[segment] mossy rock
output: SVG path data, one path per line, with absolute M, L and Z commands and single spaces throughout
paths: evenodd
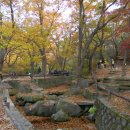
M 15 96 L 18 92 L 18 90 L 14 89 L 9 89 L 9 95 L 11 96 Z
M 70 116 L 77 117 L 79 117 L 81 114 L 82 109 L 80 108 L 78 104 L 75 103 L 65 99 L 61 99 L 57 102 L 56 107 L 56 112 L 60 111 L 61 109 Z
M 33 91 L 32 90 L 28 85 L 21 84 L 19 81 L 13 80 L 12 81 L 8 81 L 8 83 L 12 88 L 16 89 L 21 92 L 25 93 L 29 93 Z
M 16 100 L 22 99 L 27 103 L 34 103 L 38 101 L 44 100 L 44 96 L 36 93 L 32 93 L 24 94 L 19 93 L 18 95 L 17 93 Z
M 69 120 L 70 120 L 70 118 L 67 113 L 65 113 L 62 109 L 60 110 L 56 113 L 51 116 L 51 119 L 57 122 L 65 122 Z

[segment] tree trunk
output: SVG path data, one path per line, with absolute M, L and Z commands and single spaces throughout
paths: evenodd
M 93 61 L 93 57 L 95 53 L 98 46 L 95 46 L 92 53 L 89 58 L 89 72 L 93 77 L 93 73 L 94 73 L 92 61 Z
M 2 71 L 3 70 L 4 58 L 3 56 L 1 60 L 0 58 L 0 71 Z
M 83 0 L 79 0 L 79 6 L 80 4 L 79 11 L 79 36 L 78 51 L 78 59 L 77 74 L 77 78 L 81 78 L 82 76 L 82 63 L 83 65 L 82 61 L 83 63 L 82 56 L 82 47 L 83 37 L 83 33 L 84 19 L 84 9 Z
M 42 57 L 41 61 L 42 59 L 42 72 L 41 72 L 44 77 L 46 76 L 46 63 L 47 63 L 46 59 L 46 55 L 45 48 L 41 48 L 40 51 Z M 41 31 L 41 36 L 43 36 L 43 13 L 44 7 L 42 1 L 41 2 L 38 8 L 39 8 L 39 21 L 42 28 Z
M 118 47 L 115 41 L 114 41 L 115 53 L 116 53 L 115 55 L 115 59 L 117 62 L 118 58 Z
M 10 0 L 10 5 L 9 3 L 11 14 L 12 26 L 13 29 L 15 25 L 14 16 L 14 12 L 13 8 L 12 4 L 13 6 L 12 0 Z
M 0 29 L 2 27 L 2 13 L 0 11 Z M 2 31 L 0 30 L 0 40 L 2 37 Z
M 0 71 L 2 71 L 4 62 L 4 58 L 6 53 L 6 50 L 4 49 L 0 49 Z M 0 28 L 2 25 L 2 13 L 0 11 Z M 3 40 L 2 33 L 1 31 L 0 33 L 0 40 L 2 41 Z M 1 42 L 0 44 L 2 44 Z
M 66 63 L 66 58 L 63 58 L 62 67 L 62 71 L 66 70 L 65 69 Z
M 46 59 L 46 53 L 44 48 L 41 50 L 40 50 L 42 58 L 42 74 L 45 78 L 46 74 L 46 62 L 47 64 Z
M 34 75 L 34 62 L 32 60 L 30 64 L 31 66 L 31 74 Z
M 4 49 L 0 49 L 0 71 L 2 71 L 4 62 L 4 59 L 6 54 L 6 50 Z
M 5 53 L 5 49 L 0 49 L 0 71 L 2 71 L 4 62 Z M 0 27 L 2 27 L 2 13 L 0 11 Z M 2 42 L 3 37 L 2 39 L 2 31 L 0 31 L 0 39 Z M 2 44 L 1 42 L 0 44 Z
M 89 70 L 89 74 L 91 74 L 92 70 L 92 59 L 93 57 L 92 54 L 89 58 L 88 64 Z
M 46 75 L 46 57 L 47 56 L 43 55 L 42 60 L 42 73 L 45 78 Z
M 104 61 L 103 50 L 103 44 L 101 42 L 100 53 L 100 58 L 103 62 Z

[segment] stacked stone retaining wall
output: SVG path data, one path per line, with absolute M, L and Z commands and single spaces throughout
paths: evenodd
M 96 122 L 97 130 L 130 130 L 130 116 L 117 112 L 116 109 L 115 109 L 103 99 L 102 98 L 98 98 L 100 99 L 97 99 L 96 103 L 97 111 L 96 118 Z

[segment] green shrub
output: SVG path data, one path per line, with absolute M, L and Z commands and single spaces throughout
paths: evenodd
M 88 112 L 91 114 L 96 114 L 97 108 L 94 106 L 90 108 Z

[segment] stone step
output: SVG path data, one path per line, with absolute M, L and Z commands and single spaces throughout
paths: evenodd
M 93 106 L 95 101 L 89 100 L 85 100 L 87 101 L 82 101 L 74 102 L 79 105 L 82 110 L 84 110 L 86 107 L 89 108 Z
M 88 100 L 84 101 L 79 101 L 74 103 L 77 103 L 79 105 L 87 105 L 85 106 L 89 105 L 93 105 L 94 103 L 94 101 Z
M 100 83 L 97 85 L 102 86 L 115 91 L 124 90 L 130 90 L 130 82 L 129 84 L 127 83 L 122 84 L 110 83 Z
M 124 77 L 107 77 L 102 80 L 105 82 L 130 82 L 130 78 L 128 77 L 122 78 Z

